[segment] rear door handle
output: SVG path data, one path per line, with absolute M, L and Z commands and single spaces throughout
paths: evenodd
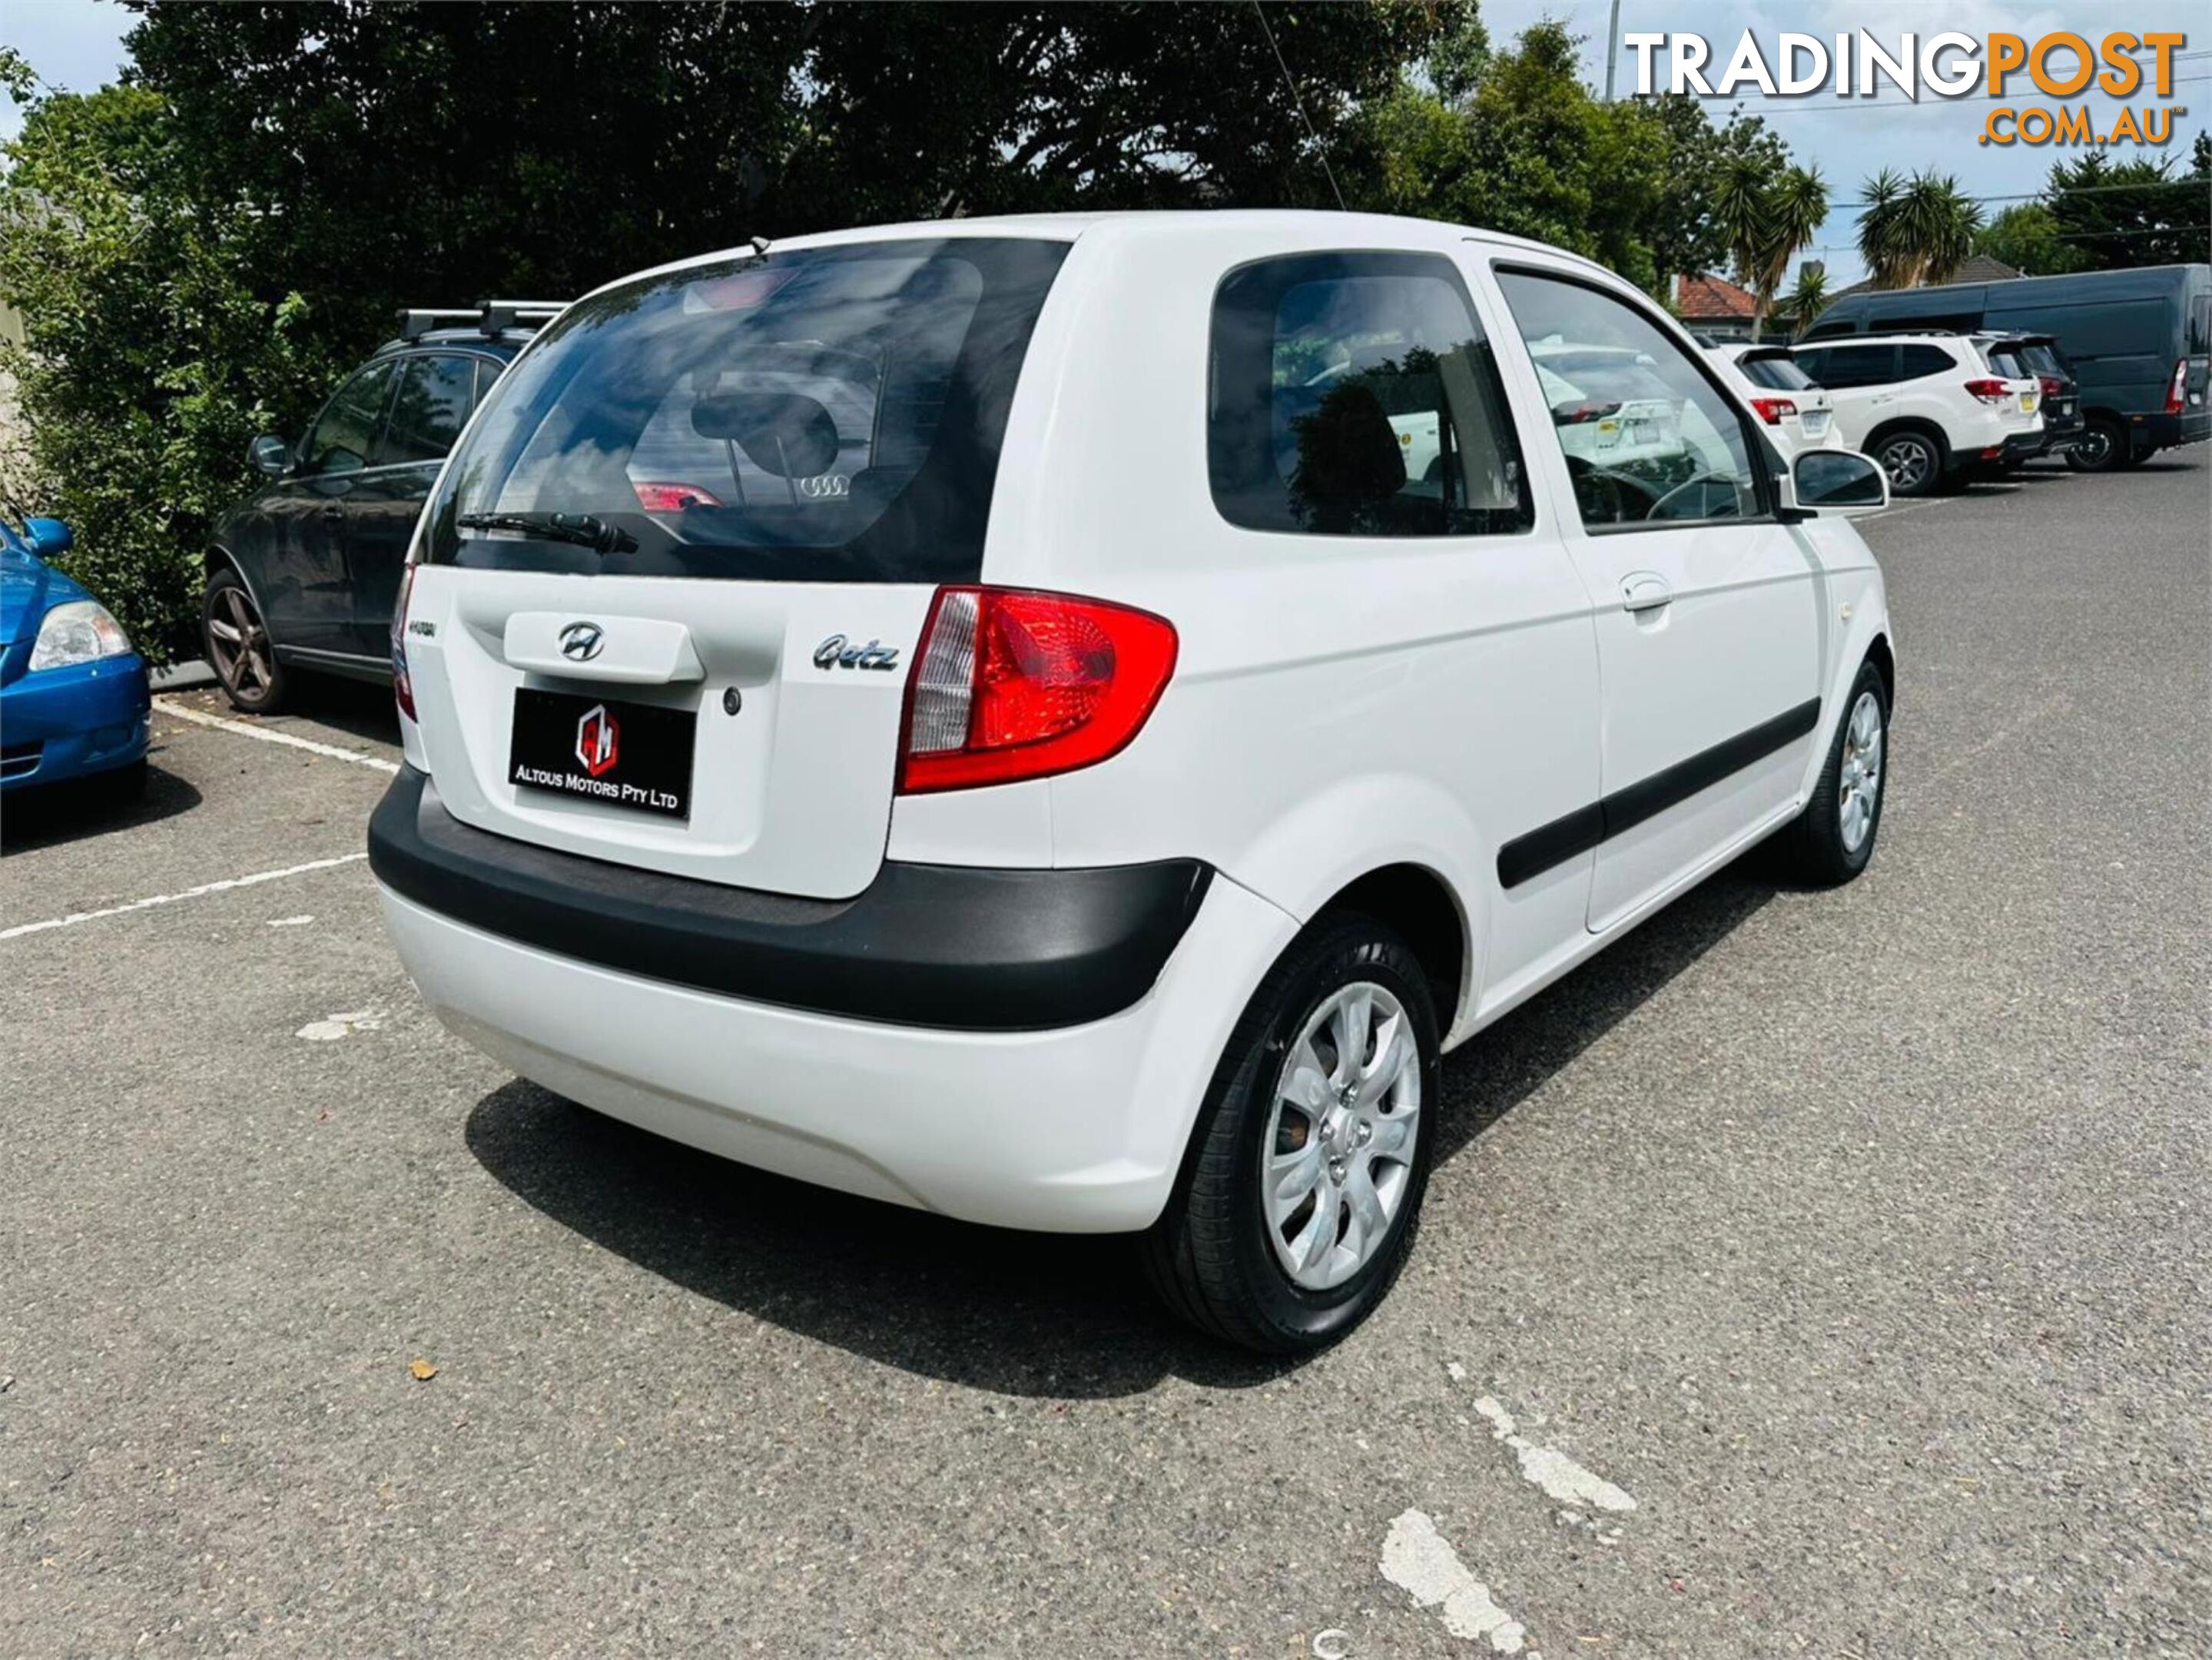
M 1638 613 L 1663 607 L 1671 602 L 1672 588 L 1664 578 L 1655 573 L 1633 573 L 1622 580 L 1621 587 L 1623 609 L 1632 613 Z

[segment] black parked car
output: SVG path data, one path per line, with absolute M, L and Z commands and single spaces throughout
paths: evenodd
M 2084 441 L 2087 423 L 2080 405 L 2079 386 L 2073 369 L 2053 336 L 2046 334 L 1973 336 L 1992 372 L 2011 379 L 2035 378 L 2040 382 L 2045 437 L 2039 455 L 2060 454 L 2081 469 L 2074 453 Z
M 562 309 L 558 304 L 494 301 L 468 311 L 404 311 L 400 337 L 383 346 L 335 391 L 295 447 L 272 435 L 254 440 L 250 460 L 269 482 L 218 521 L 208 555 L 203 645 L 233 704 L 250 713 L 270 713 L 283 704 L 296 671 L 325 671 L 368 679 L 388 679 L 392 671 L 388 632 L 409 539 L 440 467 L 477 404 L 541 325 Z

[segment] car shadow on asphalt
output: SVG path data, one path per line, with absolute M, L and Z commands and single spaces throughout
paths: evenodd
M 0 809 L 0 857 L 150 824 L 191 811 L 204 800 L 198 787 L 149 760 L 143 795 L 121 801 L 103 792 L 99 778 L 12 793 Z
M 1245 1356 L 1176 1325 L 1148 1296 L 1130 1239 L 1012 1232 L 846 1195 L 729 1163 L 586 1110 L 520 1079 L 482 1098 L 464 1131 L 469 1150 L 490 1175 L 524 1201 L 597 1245 L 698 1295 L 805 1336 L 918 1375 L 1021 1396 L 1094 1399 L 1140 1393 L 1170 1375 L 1212 1387 L 1245 1388 L 1277 1377 L 1297 1363 Z M 1452 1158 L 1771 899 L 1778 891 L 1757 849 L 1465 1046 L 1445 1062 L 1437 1158 Z

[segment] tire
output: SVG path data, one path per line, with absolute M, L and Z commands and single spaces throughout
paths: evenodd
M 1853 879 L 1867 866 L 1874 854 L 1889 776 L 1887 737 L 1889 696 L 1879 668 L 1870 660 L 1863 665 L 1849 694 L 1818 781 L 1804 811 L 1794 824 L 1787 853 L 1795 874 L 1813 886 L 1835 886 Z M 1873 736 L 1870 799 L 1862 814 L 1853 812 L 1850 797 L 1866 800 L 1867 757 L 1861 743 L 1866 723 L 1863 711 L 1870 708 Z
M 1231 1343 L 1275 1355 L 1311 1353 L 1339 1340 L 1361 1322 L 1385 1297 L 1413 1244 L 1431 1162 L 1437 1107 L 1438 1030 L 1426 975 L 1399 935 L 1372 918 L 1348 914 L 1321 918 L 1267 973 L 1232 1032 L 1199 1116 L 1182 1173 L 1163 1217 L 1142 1239 L 1146 1274 L 1170 1309 L 1194 1325 Z M 1335 1080 L 1352 1076 L 1336 1054 L 1334 1009 L 1355 1019 L 1361 987 L 1372 1001 L 1366 1071 L 1379 1079 L 1387 1051 L 1399 1037 L 1410 1042 L 1392 1089 L 1371 1104 L 1346 1100 Z M 1284 1184 L 1263 1179 L 1263 1167 L 1279 1157 L 1312 1165 L 1311 1208 L 1280 1225 L 1267 1193 Z M 1302 1051 L 1328 1075 L 1310 1080 L 1320 1114 L 1287 1100 L 1279 1108 L 1276 1093 L 1296 1075 L 1292 1055 Z M 1321 1241 L 1314 1278 L 1341 1274 L 1333 1284 L 1299 1284 L 1285 1257 L 1312 1256 L 1311 1242 Z M 1354 1194 L 1370 1195 L 1386 1219 L 1353 1233 Z M 1304 1207 L 1296 1197 L 1273 1203 Z
M 271 714 L 283 709 L 291 696 L 291 674 L 276 657 L 273 642 L 250 591 L 234 569 L 223 564 L 210 577 L 205 593 L 203 617 L 203 648 L 230 702 L 239 710 L 253 714 Z
M 1889 476 L 1892 495 L 1902 497 L 1918 497 L 1931 495 L 1943 482 L 1945 469 L 1942 442 L 1925 431 L 1907 428 L 1885 435 L 1871 449 L 1871 455 Z
M 2075 471 L 2095 472 L 2115 471 L 2129 465 L 2130 447 L 2127 435 L 2117 422 L 2104 417 L 2092 417 L 2087 421 L 2078 444 L 2066 453 L 2067 465 Z

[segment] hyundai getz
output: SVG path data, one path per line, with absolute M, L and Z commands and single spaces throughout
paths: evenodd
M 1788 472 L 1703 352 L 1647 298 L 1594 265 L 1541 246 L 1424 222 L 1333 214 L 1229 212 L 969 221 L 810 236 L 651 271 L 579 301 L 526 349 L 475 415 L 423 510 L 392 642 L 407 762 L 370 826 L 370 852 L 392 936 L 429 1006 L 463 1037 L 563 1097 L 714 1153 L 851 1192 L 1020 1229 L 1131 1232 L 1168 1303 L 1218 1336 L 1264 1350 L 1297 1351 L 1340 1336 L 1385 1295 L 1410 1245 L 1437 1133 L 1440 1057 L 1762 837 L 1784 831 L 1807 878 L 1838 883 L 1866 866 L 1880 826 L 1894 669 L 1881 575 L 1844 515 L 1887 502 L 1881 473 L 1862 455 L 1809 452 Z M 1544 362 L 1625 354 L 1668 409 L 1634 445 L 1592 446 L 1551 399 Z

